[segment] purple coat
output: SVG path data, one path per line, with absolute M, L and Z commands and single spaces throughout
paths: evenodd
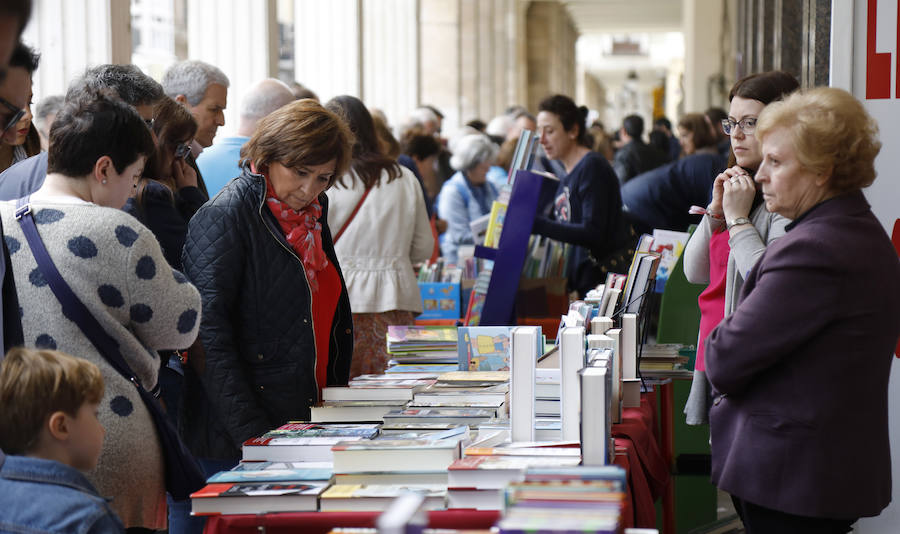
M 712 457 L 712 482 L 719 488 L 752 503 L 792 514 L 838 519 L 877 515 L 891 501 L 891 472 L 888 427 L 888 384 L 893 354 L 900 331 L 900 260 L 885 232 L 860 191 L 824 201 L 789 226 L 787 234 L 769 247 L 746 279 L 738 308 L 709 335 L 706 348 L 707 375 L 714 388 L 714 401 L 710 413 Z

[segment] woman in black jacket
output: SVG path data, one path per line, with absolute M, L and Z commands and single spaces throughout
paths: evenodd
M 325 385 L 342 385 L 348 382 L 353 340 L 353 331 L 349 300 L 327 223 L 327 198 L 323 192 L 349 168 L 353 137 L 345 122 L 313 100 L 299 100 L 285 106 L 263 119 L 242 151 L 242 175 L 230 183 L 191 218 L 183 256 L 184 273 L 199 289 L 204 303 L 199 338 L 204 351 L 192 351 L 186 370 L 181 425 L 184 438 L 208 474 L 236 465 L 241 457 L 241 444 L 290 420 L 307 420 Z

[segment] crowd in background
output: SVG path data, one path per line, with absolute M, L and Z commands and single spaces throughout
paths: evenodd
M 713 481 L 731 494 L 750 532 L 844 532 L 859 516 L 877 514 L 890 500 L 885 396 L 891 351 L 897 338 L 900 284 L 898 261 L 859 191 L 873 181 L 878 128 L 854 98 L 838 90 L 799 91 L 796 79 L 783 72 L 759 73 L 736 82 L 728 108 L 686 113 L 674 123 L 657 116 L 648 132 L 640 115 L 628 115 L 614 132 L 587 120 L 588 110 L 565 95 L 547 95 L 534 110 L 516 104 L 497 117 L 474 118 L 446 139 L 440 110 L 423 104 L 396 125 L 354 96 L 341 95 L 321 104 L 311 88 L 264 78 L 240 96 L 240 121 L 233 137 L 216 136 L 230 98 L 228 77 L 214 65 L 191 60 L 173 64 L 157 82 L 132 65 L 98 65 L 72 80 L 66 95 L 46 97 L 31 110 L 33 74 L 41 67 L 38 52 L 17 41 L 28 15 L 28 2 L 14 2 L 1 9 L 0 56 L 0 193 L 6 276 L 3 287 L 4 349 L 16 345 L 0 371 L 0 487 L 21 479 L 22 491 L 0 491 L 0 524 L 55 529 L 93 520 L 94 531 L 202 532 L 204 521 L 189 514 L 190 502 L 166 494 L 163 456 L 148 409 L 132 384 L 156 393 L 206 477 L 237 464 L 242 443 L 289 420 L 307 420 L 325 385 L 346 384 L 351 377 L 384 370 L 387 326 L 410 324 L 423 309 L 414 269 L 428 260 L 462 263 L 462 251 L 476 242 L 469 223 L 486 214 L 507 185 L 515 147 L 525 130 L 540 137 L 534 168 L 557 176 L 555 195 L 536 212 L 532 233 L 569 244 L 568 289 L 578 298 L 629 262 L 639 233 L 700 223 L 685 252 L 685 272 L 690 280 L 708 285 L 698 302 L 702 313 L 696 375 L 687 411 L 689 422 L 712 422 Z M 849 446 L 830 414 L 854 403 L 819 397 L 842 368 L 839 350 L 855 350 L 855 377 L 846 394 L 865 401 L 867 425 L 880 430 L 839 488 L 825 480 Z M 34 220 L 52 261 L 136 375 L 129 381 L 63 307 L 23 219 Z M 58 480 L 58 509 L 53 515 L 23 504 L 49 480 Z M 783 464 L 760 467 L 757 450 L 771 451 Z M 820 310 L 849 309 L 852 326 Z M 54 385 L 47 404 L 33 399 L 47 382 Z M 798 402 L 789 391 L 799 387 L 814 400 Z M 777 400 L 793 406 L 788 417 L 778 416 Z M 770 303 L 787 295 L 794 297 L 776 312 Z M 831 256 L 853 249 L 849 262 Z M 692 206 L 706 206 L 703 215 L 688 213 Z M 16 337 L 6 324 L 18 316 Z

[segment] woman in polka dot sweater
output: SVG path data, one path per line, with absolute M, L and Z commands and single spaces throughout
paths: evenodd
M 169 266 L 153 233 L 121 209 L 129 196 L 154 145 L 149 130 L 133 107 L 98 94 L 85 94 L 70 100 L 58 115 L 50 133 L 48 175 L 42 187 L 30 197 L 37 229 L 52 259 L 70 287 L 118 344 L 122 354 L 147 389 L 155 388 L 160 364 L 157 350 L 189 346 L 196 337 L 199 324 L 200 298 L 197 290 Z M 56 349 L 87 359 L 101 368 L 106 388 L 99 415 L 107 434 L 98 466 L 89 476 L 101 495 L 113 498 L 112 506 L 127 527 L 166 528 L 163 460 L 154 425 L 135 388 L 109 365 L 75 323 L 63 317 L 61 306 L 40 271 L 14 215 L 15 202 L 0 203 L 5 240 L 11 255 L 12 271 L 19 300 L 25 344 L 30 347 Z

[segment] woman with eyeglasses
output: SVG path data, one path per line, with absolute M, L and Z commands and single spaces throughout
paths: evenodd
M 0 144 L 0 172 L 20 161 L 39 153 L 41 149 L 39 133 L 32 122 L 31 101 L 33 96 L 32 85 L 32 77 L 39 64 L 39 55 L 26 45 L 19 43 L 15 49 L 11 58 L 7 77 L 0 86 L 0 125 L 3 129 Z
M 167 260 L 173 268 L 181 270 L 181 256 L 189 220 L 207 198 L 199 191 L 196 171 L 183 159 L 190 152 L 190 145 L 198 127 L 196 121 L 188 110 L 170 98 L 164 97 L 154 106 L 153 119 L 148 123 L 156 139 L 156 150 L 148 160 L 143 176 L 136 186 L 135 194 L 127 203 L 125 209 L 152 230 L 159 240 Z
M 748 76 L 736 82 L 729 95 L 730 105 L 728 118 L 722 121 L 722 129 L 730 136 L 732 153 L 727 168 L 714 179 L 712 191 L 712 199 L 701 222 L 687 243 L 684 253 L 684 273 L 690 282 L 708 284 L 698 299 L 701 316 L 693 383 L 685 409 L 687 425 L 707 424 L 710 404 L 708 382 L 705 372 L 704 341 L 711 331 L 736 308 L 744 278 L 762 255 L 768 245 L 783 235 L 788 221 L 783 216 L 767 211 L 754 176 L 762 161 L 760 144 L 754 134 L 758 117 L 768 104 L 780 100 L 797 89 L 800 85 L 793 76 L 783 71 L 769 71 Z

